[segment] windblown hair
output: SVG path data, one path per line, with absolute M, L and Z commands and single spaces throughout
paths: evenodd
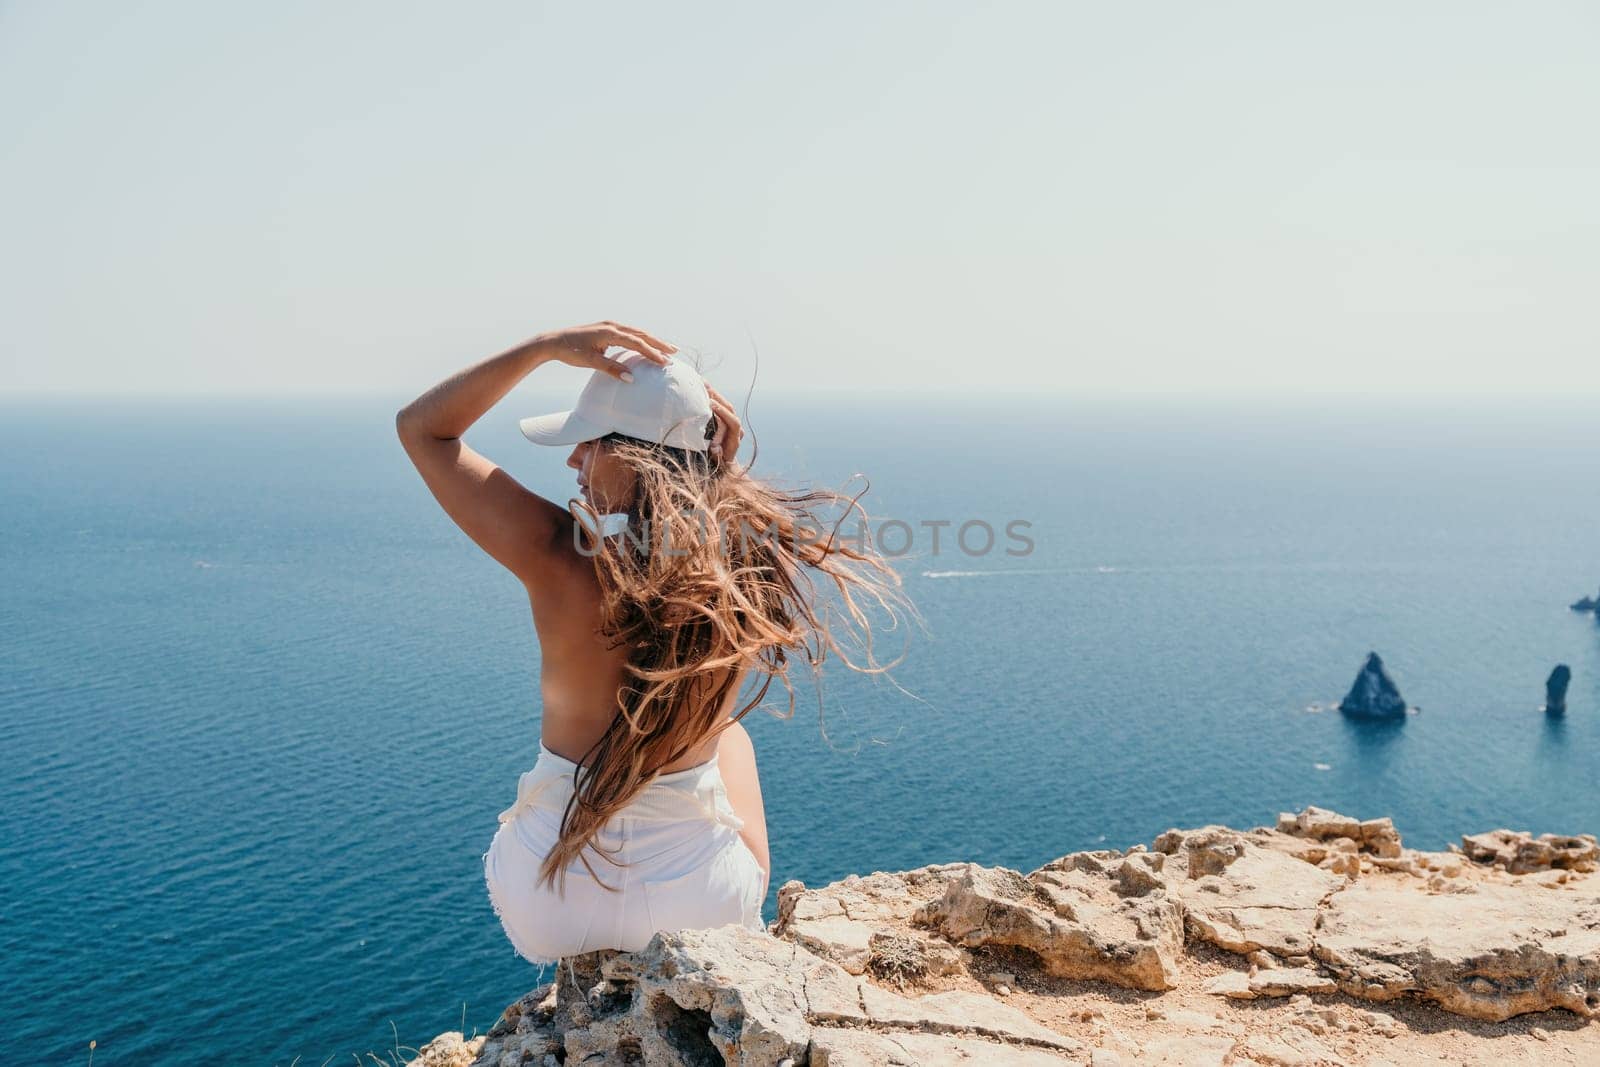
M 637 477 L 624 532 L 605 538 L 600 517 L 581 499 L 568 504 L 582 530 L 592 531 L 588 545 L 602 592 L 601 636 L 630 649 L 612 723 L 580 762 L 557 842 L 540 865 L 539 882 L 564 885 L 566 870 L 576 856 L 603 886 L 585 852 L 611 817 L 626 806 L 666 766 L 686 755 L 717 731 L 735 690 L 747 674 L 760 676 L 750 699 L 730 715 L 734 722 L 762 704 L 775 680 L 787 691 L 787 718 L 796 707 L 790 660 L 801 656 L 815 675 L 831 653 L 855 672 L 885 673 L 904 657 L 881 663 L 874 650 L 872 614 L 885 614 L 892 630 L 917 613 L 901 590 L 901 579 L 872 544 L 860 498 L 825 489 L 784 490 L 704 454 L 612 434 L 600 442 Z

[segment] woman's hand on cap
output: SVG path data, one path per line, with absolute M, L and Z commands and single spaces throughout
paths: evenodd
M 538 335 L 535 342 L 546 356 L 556 361 L 580 368 L 602 371 L 624 381 L 631 381 L 631 375 L 618 358 L 608 358 L 605 354 L 609 348 L 619 347 L 635 353 L 656 364 L 666 365 L 678 347 L 636 328 L 625 326 L 610 320 L 603 320 L 596 323 L 551 331 Z
M 719 463 L 730 461 L 735 455 L 742 436 L 742 425 L 730 403 L 707 383 L 706 387 L 715 420 L 715 429 L 710 446 L 711 456 Z

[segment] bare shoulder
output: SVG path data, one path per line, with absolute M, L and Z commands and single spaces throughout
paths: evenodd
M 754 743 L 742 721 L 733 721 L 718 734 L 718 746 L 719 758 L 728 757 L 750 761 L 754 761 Z
M 525 583 L 541 583 L 556 557 L 567 554 L 576 524 L 568 510 L 526 488 L 500 466 L 470 447 L 460 437 L 438 437 L 417 428 L 405 408 L 396 417 L 397 433 L 406 452 L 444 512 L 481 548 Z
M 541 641 L 546 644 L 554 642 L 566 643 L 581 640 L 593 641 L 600 614 L 601 590 L 593 559 L 581 551 L 569 534 L 555 538 L 547 550 L 545 565 L 523 579 Z

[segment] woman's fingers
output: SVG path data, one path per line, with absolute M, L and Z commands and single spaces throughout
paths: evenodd
M 713 409 L 718 412 L 718 420 L 724 432 L 723 445 L 729 458 L 737 452 L 738 446 L 742 438 L 742 425 L 730 406 L 724 405 Z
M 620 358 L 609 358 L 602 354 L 595 357 L 593 363 L 594 369 L 601 371 L 623 382 L 631 382 L 633 377 L 627 366 Z
M 736 437 L 742 435 L 742 425 L 731 403 L 707 383 L 706 389 L 714 411 L 720 411 L 722 415 L 731 425 L 732 431 Z
M 670 354 L 677 350 L 675 346 L 656 338 L 642 330 L 606 320 L 601 325 L 609 330 L 608 343 L 634 351 L 655 363 L 664 365 L 670 362 Z
M 637 328 L 625 326 L 610 320 L 552 333 L 559 346 L 555 354 L 556 358 L 576 366 L 588 366 L 626 382 L 633 379 L 622 359 L 607 357 L 606 352 L 612 348 L 621 348 L 657 365 L 668 365 L 677 347 Z
M 678 347 L 655 336 L 638 327 L 624 326 L 614 323 L 609 323 L 614 327 L 636 336 L 664 353 L 672 353 L 677 351 Z
M 707 389 L 716 423 L 716 428 L 711 444 L 712 455 L 719 461 L 730 460 L 736 454 L 742 435 L 742 425 L 729 402 L 708 385 Z
M 606 320 L 601 322 L 549 332 L 538 336 L 537 341 L 552 358 L 572 366 L 601 371 L 624 382 L 633 380 L 631 373 L 620 358 L 608 358 L 606 352 L 613 347 L 624 349 L 658 365 L 667 365 L 677 348 L 642 331 Z

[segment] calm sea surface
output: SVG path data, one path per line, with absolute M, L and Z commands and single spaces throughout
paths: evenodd
M 789 719 L 753 714 L 778 884 L 964 859 L 1028 870 L 1070 850 L 1144 843 L 1172 825 L 1259 825 L 1312 802 L 1363 817 L 1392 815 L 1409 844 L 1431 847 L 1495 825 L 1574 833 L 1600 831 L 1600 626 L 1566 606 L 1600 581 L 1600 420 L 1575 406 L 1153 408 L 897 402 L 881 407 L 819 402 L 752 409 L 763 472 L 838 486 L 859 469 L 873 479 L 866 505 L 916 532 L 900 570 L 926 621 L 893 685 L 832 670 Z M 537 650 L 522 588 L 460 534 L 432 501 L 392 435 L 397 397 L 360 401 L 8 401 L 0 413 L 0 753 L 0 994 L 7 1042 L 45 1062 L 107 1065 L 194 1061 L 194 1049 L 226 1050 L 230 1061 L 313 1064 L 420 1043 L 443 1029 L 481 1030 L 539 977 L 505 942 L 483 889 L 480 858 L 538 745 Z M 526 445 L 514 427 L 527 402 L 494 410 L 467 439 L 537 491 L 564 501 L 574 489 L 561 452 Z M 1395 729 L 1357 725 L 1330 711 L 1370 649 L 1383 654 L 1417 713 Z M 1541 715 L 1544 677 L 1558 661 L 1574 669 L 1566 721 Z M 957 527 L 976 519 L 997 530 L 995 550 L 971 556 L 953 542 Z M 1010 521 L 1024 522 L 1032 553 L 1008 556 Z

